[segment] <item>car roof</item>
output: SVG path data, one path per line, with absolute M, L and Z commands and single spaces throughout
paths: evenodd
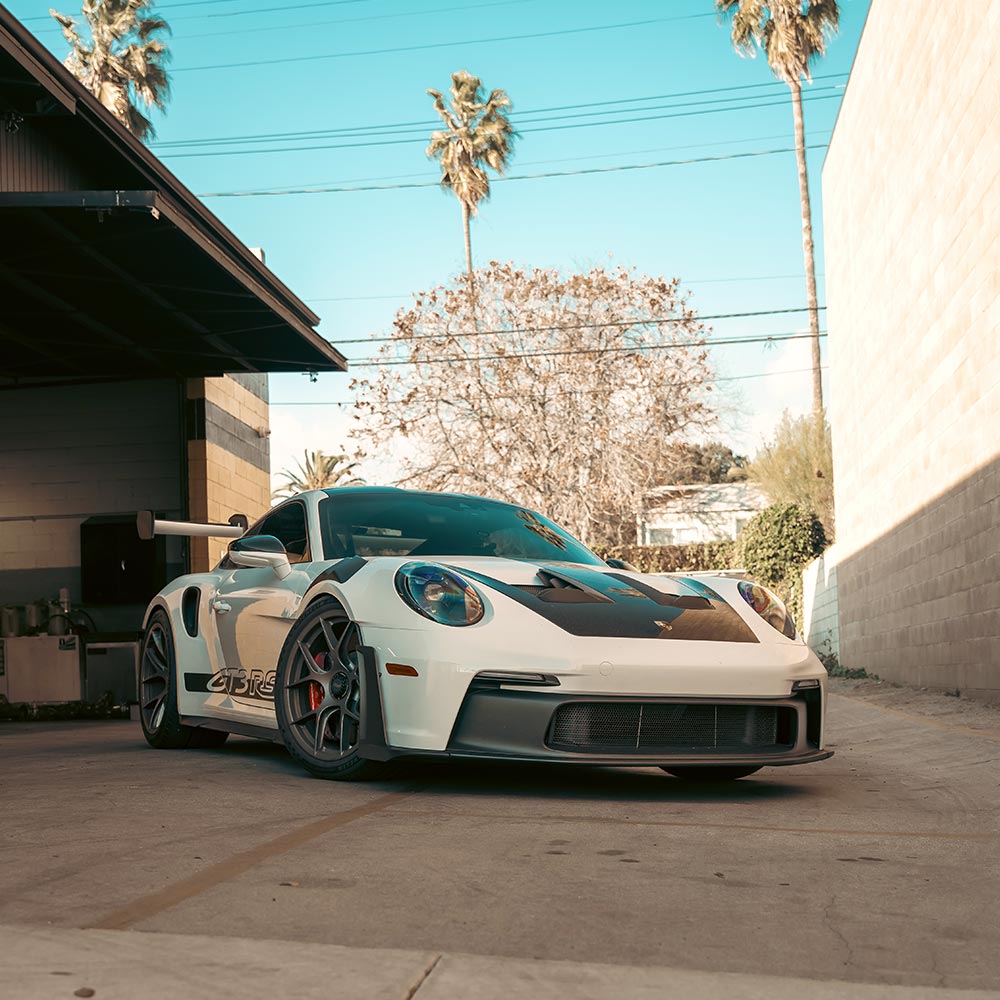
M 346 495 L 370 494 L 374 495 L 395 494 L 405 494 L 415 496 L 451 497 L 463 499 L 470 499 L 510 506 L 520 506 L 508 502 L 478 495 L 446 491 L 412 490 L 389 486 L 379 486 L 359 485 L 353 486 L 336 487 L 315 491 L 331 497 Z

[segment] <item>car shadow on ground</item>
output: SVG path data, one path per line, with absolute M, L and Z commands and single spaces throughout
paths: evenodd
M 541 763 L 509 763 L 488 761 L 435 761 L 410 759 L 394 762 L 386 778 L 366 784 L 372 788 L 440 794 L 459 797 L 489 797 L 506 796 L 535 799 L 634 802 L 734 802 L 787 800 L 816 792 L 802 787 L 790 768 L 765 768 L 748 778 L 723 782 L 680 780 L 656 768 L 623 768 Z M 283 776 L 310 779 L 280 745 L 247 739 L 230 739 L 222 749 L 203 752 L 252 760 L 259 766 L 265 761 Z M 333 789 L 339 783 L 329 782 Z

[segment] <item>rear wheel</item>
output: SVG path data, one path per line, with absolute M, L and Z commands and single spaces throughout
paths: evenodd
M 280 657 L 275 684 L 275 708 L 279 729 L 289 753 L 313 776 L 335 780 L 363 780 L 380 776 L 385 770 L 384 764 L 363 759 L 358 753 L 362 699 L 361 689 L 362 643 L 358 626 L 334 600 L 323 599 L 310 606 L 289 633 Z
M 139 694 L 140 721 L 145 738 L 150 745 L 158 749 L 208 748 L 221 746 L 227 739 L 228 733 L 187 726 L 181 723 L 177 706 L 177 687 L 176 660 L 172 632 L 168 616 L 163 610 L 156 610 L 150 618 L 143 637 L 140 659 Z
M 687 780 L 702 781 L 729 781 L 739 779 L 750 775 L 760 770 L 760 766 L 711 766 L 694 765 L 677 767 L 663 766 L 661 769 L 675 777 Z

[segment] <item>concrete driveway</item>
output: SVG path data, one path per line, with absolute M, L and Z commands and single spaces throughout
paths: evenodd
M 135 996 L 335 995 L 411 998 L 549 996 L 895 997 L 1000 994 L 1000 792 L 1000 727 L 927 713 L 841 695 L 831 698 L 832 760 L 799 768 L 769 769 L 729 786 L 692 786 L 655 770 L 451 765 L 408 767 L 389 783 L 337 784 L 310 779 L 276 746 L 235 738 L 217 751 L 152 751 L 133 723 L 10 725 L 0 728 L 2 825 L 0 986 L 18 984 L 11 996 L 68 997 L 88 987 L 100 998 Z

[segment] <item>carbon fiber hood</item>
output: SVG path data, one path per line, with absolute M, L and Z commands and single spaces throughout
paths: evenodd
M 637 577 L 577 564 L 537 564 L 512 560 L 469 560 L 448 560 L 448 564 L 476 583 L 506 596 L 569 633 L 578 636 L 741 642 L 759 642 L 750 627 L 718 593 L 699 581 L 687 578 L 658 579 L 655 586 Z

